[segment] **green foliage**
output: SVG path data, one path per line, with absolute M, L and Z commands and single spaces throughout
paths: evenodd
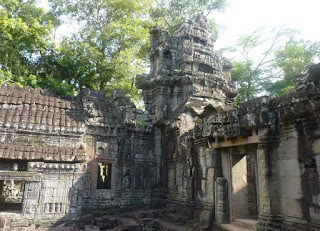
M 93 88 L 97 81 L 95 78 L 96 73 L 94 63 L 91 61 L 92 53 L 87 45 L 77 41 L 63 39 L 60 43 L 58 47 L 52 46 L 43 56 L 43 62 L 41 63 L 40 74 L 42 78 L 40 85 L 42 87 L 51 89 L 54 93 L 62 95 L 76 95 L 82 87 Z
M 242 57 L 233 63 L 232 75 L 232 79 L 236 84 L 239 90 L 239 94 L 235 100 L 242 101 L 248 100 L 260 93 L 267 93 L 271 95 L 282 95 L 294 92 L 293 79 L 302 73 L 306 73 L 308 69 L 316 60 L 320 58 L 320 43 L 302 40 L 296 41 L 293 37 L 299 33 L 295 30 L 289 29 L 274 29 L 270 31 L 263 29 L 258 29 L 247 35 L 240 37 L 235 47 L 227 49 L 230 51 L 237 52 Z
M 139 119 L 137 118 L 133 120 L 133 122 L 137 128 L 142 128 L 142 129 L 146 127 L 146 123 L 143 119 Z
M 195 121 L 195 124 L 200 124 L 204 121 L 202 119 L 198 117 Z
M 40 59 L 41 55 L 46 49 L 51 40 L 50 33 L 51 35 L 52 26 L 43 9 L 36 7 L 34 0 L 24 1 L 20 0 L 0 0 L 0 84 L 7 83 L 12 84 L 29 85 L 35 87 L 40 83 L 37 74 L 37 66 Z
M 292 39 L 287 42 L 285 46 L 275 51 L 275 59 L 274 68 L 280 68 L 281 72 L 282 79 L 277 81 L 268 88 L 269 92 L 274 95 L 282 95 L 294 91 L 293 80 L 296 76 L 307 72 L 310 66 L 315 62 L 316 58 L 320 58 L 320 42 L 314 42 L 301 40 L 299 41 L 295 41 Z
M 251 99 L 261 92 L 265 92 L 272 83 L 275 77 L 273 67 L 275 61 L 274 52 L 288 39 L 298 33 L 296 30 L 279 28 L 281 29 L 273 29 L 269 30 L 266 28 L 260 28 L 247 35 L 241 36 L 236 44 L 231 50 L 237 53 L 239 58 L 233 63 L 232 75 L 232 79 L 239 89 L 239 94 L 237 98 L 238 101 L 243 101 Z
M 209 13 L 215 10 L 221 11 L 225 9 L 226 5 L 226 0 L 156 0 L 153 8 L 151 9 L 150 14 L 154 21 L 158 24 L 160 24 L 168 28 L 169 32 L 172 34 L 184 23 L 189 21 L 193 21 L 198 15 L 203 14 L 207 16 Z M 209 20 L 209 26 L 211 30 L 212 28 L 217 36 L 216 25 L 213 20 Z
M 57 59 L 70 59 L 64 64 L 58 61 L 60 69 L 64 69 L 68 70 L 65 75 L 59 77 L 68 83 L 74 84 L 79 88 L 84 87 L 88 87 L 99 90 L 109 92 L 119 86 L 125 90 L 128 96 L 134 98 L 138 97 L 137 90 L 133 84 L 135 75 L 143 73 L 149 45 L 149 35 L 148 30 L 151 24 L 147 16 L 151 3 L 149 0 L 99 0 L 83 1 L 77 0 L 73 1 L 57 0 L 49 0 L 53 10 L 51 15 L 62 16 L 67 16 L 71 19 L 77 21 L 81 27 L 77 33 L 69 41 L 65 40 L 63 46 L 69 46 L 67 54 L 61 49 Z M 77 58 L 79 50 L 83 54 L 80 58 Z
M 238 101 L 244 101 L 254 97 L 256 92 L 258 91 L 258 87 L 260 86 L 259 71 L 254 68 L 253 63 L 249 60 L 246 62 L 234 62 L 233 65 L 232 74 L 231 72 L 232 80 L 235 84 L 236 83 L 239 90 L 239 95 L 237 98 Z

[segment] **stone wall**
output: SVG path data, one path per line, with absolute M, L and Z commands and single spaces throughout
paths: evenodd
M 55 96 L 41 89 L 23 88 L 16 86 L 2 85 L 0 92 L 0 180 L 1 184 L 0 217 L 13 212 L 19 214 L 17 218 L 9 220 L 11 224 L 11 228 L 33 224 L 52 224 L 66 220 L 74 220 L 78 218 L 82 211 L 103 209 L 116 210 L 132 206 L 147 206 L 150 202 L 151 189 L 158 183 L 157 163 L 154 152 L 153 143 L 153 117 L 146 112 L 136 109 L 132 103 L 125 97 L 123 91 L 114 91 L 110 100 L 102 93 L 84 89 L 76 98 L 63 98 Z M 23 195 L 21 207 L 13 206 L 9 201 L 21 194 Z M 10 189 L 11 185 L 16 185 L 21 182 L 23 186 L 16 190 Z
M 242 153 L 246 155 L 254 155 L 257 159 L 256 168 L 258 180 L 256 185 L 257 189 L 259 218 L 258 229 L 262 230 L 272 228 L 280 230 L 311 230 L 319 228 L 319 204 L 319 165 L 317 161 L 318 157 L 319 128 L 318 124 L 319 116 L 319 108 L 318 110 L 320 86 L 311 81 L 311 72 L 306 76 L 304 84 L 296 86 L 297 92 L 277 98 L 267 97 L 258 98 L 241 104 L 235 110 L 215 112 L 194 128 L 199 131 L 196 139 L 207 138 L 209 145 L 216 150 L 221 150 L 223 171 L 222 176 L 231 181 L 234 176 L 228 158 L 233 158 Z M 235 207 L 231 199 L 229 205 L 229 212 L 231 219 L 237 215 L 232 211 Z M 229 182 L 229 198 L 233 198 L 235 189 L 231 182 Z M 250 196 L 248 192 L 248 205 L 250 206 Z M 310 69 L 319 68 L 319 64 Z M 251 179 L 248 174 L 247 180 Z

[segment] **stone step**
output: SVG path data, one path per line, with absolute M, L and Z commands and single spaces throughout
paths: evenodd
M 97 226 L 103 230 L 104 229 L 110 229 L 119 225 L 119 219 L 115 218 L 116 217 L 107 216 L 104 216 L 100 217 L 94 218 L 95 224 Z
M 238 218 L 240 219 L 233 219 L 235 220 L 231 223 L 234 225 L 244 228 L 251 230 L 255 230 L 256 225 L 257 221 L 256 220 L 248 219 L 242 219 Z
M 243 228 L 233 224 L 220 224 L 216 226 L 212 229 L 215 231 L 253 231 L 250 229 Z
M 143 218 L 158 218 L 162 217 L 165 211 L 164 209 L 151 209 L 147 210 L 141 210 L 137 211 L 138 215 L 138 217 Z
M 153 218 L 154 216 L 153 211 L 149 210 L 145 210 L 147 211 L 138 211 L 138 217 L 143 218 Z
M 215 224 L 214 228 L 212 229 L 215 231 L 254 231 L 256 226 L 257 221 L 250 219 L 236 219 L 229 224 Z
M 171 221 L 180 225 L 182 225 L 186 224 L 186 222 L 190 220 L 189 217 L 176 213 L 168 213 L 170 214 L 165 214 L 165 216 L 166 220 L 167 220 Z
M 100 231 L 100 228 L 98 226 L 90 225 L 85 225 L 83 231 Z
M 121 225 L 116 227 L 115 227 L 111 229 L 107 229 L 104 231 L 139 231 L 141 230 L 141 226 L 129 226 Z
M 212 231 L 212 228 L 209 228 L 208 225 L 204 224 L 201 224 L 193 222 L 194 223 L 187 223 L 186 225 L 192 229 L 190 230 L 197 231 Z
M 194 230 L 190 228 L 185 226 L 186 225 L 181 225 L 165 220 L 159 219 L 155 219 L 154 222 L 155 231 L 192 231 Z

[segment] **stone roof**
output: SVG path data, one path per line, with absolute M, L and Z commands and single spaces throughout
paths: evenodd
M 19 131 L 23 130 L 57 133 L 83 133 L 84 129 L 84 116 L 82 102 L 63 99 L 58 97 L 50 96 L 46 95 L 44 90 L 40 89 L 34 89 L 29 87 L 21 88 L 18 86 L 3 85 L 0 89 L 0 130 Z
M 87 89 L 83 89 L 77 97 L 65 97 L 53 96 L 51 93 L 39 88 L 34 89 L 30 87 L 20 87 L 16 85 L 2 85 L 0 88 L 0 134 L 6 134 L 13 133 L 25 135 L 30 134 L 36 135 L 34 145 L 17 139 L 9 141 L 2 137 L 0 141 L 0 159 L 41 160 L 49 161 L 76 162 L 86 161 L 86 154 L 84 149 L 74 148 L 82 146 L 81 138 L 85 134 L 101 134 L 116 137 L 124 134 L 121 130 L 138 130 L 141 132 L 151 132 L 153 117 L 143 111 L 136 109 L 129 99 L 127 99 L 122 91 L 117 91 L 111 94 L 111 100 L 107 99 L 105 93 Z M 38 141 L 37 137 L 42 135 L 51 136 L 52 138 L 61 136 L 66 137 L 71 136 L 72 145 L 65 148 L 60 143 L 42 144 Z M 80 138 L 75 142 L 74 137 Z
M 0 144 L 0 158 L 6 159 L 33 160 L 59 161 L 68 162 L 72 161 L 81 162 L 86 160 L 86 152 L 82 149 L 65 148 L 49 147 L 44 147 L 36 146 L 38 147 L 22 145 L 8 144 Z

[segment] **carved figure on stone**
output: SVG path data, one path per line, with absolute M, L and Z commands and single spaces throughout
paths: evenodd
M 13 171 L 18 171 L 18 165 L 19 164 L 15 163 L 13 165 Z
M 128 168 L 125 174 L 124 180 L 124 184 L 125 188 L 128 188 L 128 190 L 131 186 L 131 174 L 129 169 Z
M 70 202 L 70 206 L 78 206 L 80 204 L 79 201 L 79 196 L 80 198 L 79 191 L 79 187 L 76 183 L 73 187 L 73 189 L 71 195 Z
M 83 178 L 82 180 L 83 182 L 83 188 L 86 189 L 91 189 L 92 175 L 90 173 L 86 173 Z
M 3 196 L 6 198 L 13 198 L 18 196 L 19 192 L 14 186 L 14 182 L 12 179 L 9 184 L 7 180 L 6 184 L 4 186 L 3 192 Z

